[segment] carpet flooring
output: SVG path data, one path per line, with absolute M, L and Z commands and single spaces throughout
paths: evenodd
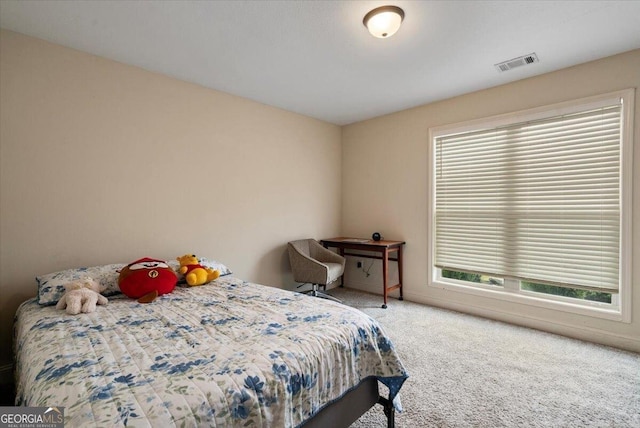
M 580 341 L 552 334 L 410 302 L 391 299 L 388 309 L 381 309 L 381 296 L 340 288 L 331 290 L 331 294 L 377 319 L 391 338 L 410 376 L 401 390 L 401 398 L 404 411 L 396 415 L 397 428 L 435 427 L 640 427 L 640 354 L 633 353 Z M 376 405 L 353 424 L 352 428 L 387 427 L 381 406 Z

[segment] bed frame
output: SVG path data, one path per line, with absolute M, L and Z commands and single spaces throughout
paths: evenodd
M 385 415 L 387 418 L 387 428 L 395 428 L 395 408 L 390 400 L 379 395 L 378 382 L 375 378 L 368 378 L 361 382 L 358 386 L 347 393 L 339 400 L 330 404 L 324 408 L 309 420 L 301 425 L 305 428 L 342 427 L 347 428 L 361 416 L 377 403 L 383 406 Z

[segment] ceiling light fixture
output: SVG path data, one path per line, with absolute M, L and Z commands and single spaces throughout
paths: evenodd
M 400 8 L 395 6 L 387 5 L 372 10 L 366 14 L 362 22 L 372 35 L 378 38 L 388 38 L 397 32 L 404 18 L 404 11 Z

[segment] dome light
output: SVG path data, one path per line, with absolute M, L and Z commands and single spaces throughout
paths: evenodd
M 362 22 L 372 35 L 378 38 L 388 38 L 397 32 L 404 18 L 404 11 L 398 7 L 389 5 L 376 8 L 367 13 Z

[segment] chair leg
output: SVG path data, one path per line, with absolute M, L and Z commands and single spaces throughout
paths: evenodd
M 318 293 L 314 296 L 318 297 L 334 301 L 338 303 L 342 303 L 340 300 L 328 294 L 321 292 L 316 292 Z
M 342 303 L 340 300 L 328 294 L 318 290 L 318 284 L 312 284 L 312 289 L 304 292 L 304 294 L 308 294 L 314 297 L 322 298 L 335 301 L 335 302 Z

